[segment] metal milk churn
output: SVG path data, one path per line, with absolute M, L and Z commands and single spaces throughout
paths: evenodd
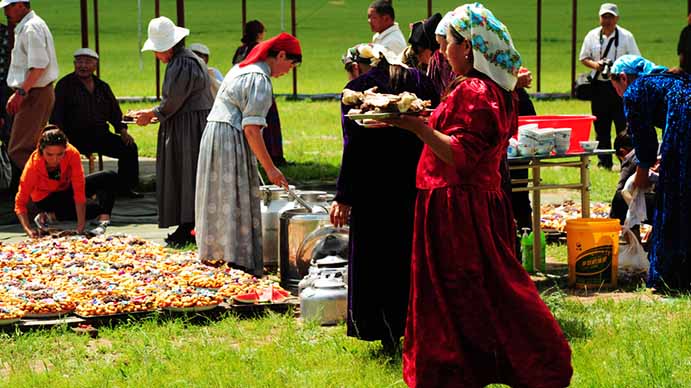
M 275 185 L 260 186 L 261 208 L 262 234 L 262 240 L 263 262 L 265 267 L 272 268 L 277 268 L 279 261 L 279 246 L 278 241 L 279 237 L 280 215 L 287 210 L 293 209 L 297 206 L 293 201 L 286 196 L 283 188 Z
M 345 320 L 347 312 L 347 287 L 341 273 L 329 273 L 323 275 L 314 282 L 312 286 L 305 289 L 300 295 L 300 307 L 301 317 L 305 320 L 317 320 L 322 325 L 332 325 Z
M 280 281 L 281 286 L 297 295 L 299 281 L 308 273 L 310 262 L 310 258 L 304 258 L 298 257 L 298 251 L 306 236 L 316 229 L 330 223 L 329 215 L 325 213 L 313 213 L 309 210 L 305 208 L 296 208 L 283 212 L 280 217 L 279 236 L 279 259 Z

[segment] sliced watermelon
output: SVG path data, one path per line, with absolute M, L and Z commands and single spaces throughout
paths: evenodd
M 273 288 L 271 301 L 274 303 L 280 303 L 284 301 L 289 297 L 290 297 L 290 293 L 286 290 Z
M 258 303 L 259 299 L 259 296 L 256 291 L 253 291 L 248 293 L 240 295 L 233 296 L 233 300 L 239 303 L 247 304 L 251 304 Z

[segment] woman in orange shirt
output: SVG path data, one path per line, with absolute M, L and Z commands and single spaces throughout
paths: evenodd
M 27 205 L 30 199 L 41 212 L 34 220 L 39 229 L 46 227 L 49 221 L 62 220 L 77 220 L 77 233 L 84 233 L 87 215 L 92 218 L 97 216 L 96 225 L 90 232 L 101 235 L 110 223 L 110 216 L 114 202 L 114 182 L 117 182 L 117 175 L 111 171 L 102 171 L 85 177 L 78 150 L 68 143 L 66 135 L 55 126 L 47 126 L 39 139 L 36 150 L 32 154 L 24 168 L 15 200 L 15 212 L 23 228 L 30 237 L 38 237 L 39 233 L 31 224 L 28 216 Z M 86 197 L 95 194 L 99 203 L 87 207 Z

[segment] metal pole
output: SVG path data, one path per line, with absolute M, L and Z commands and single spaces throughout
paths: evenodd
M 537 0 L 537 39 L 536 37 L 537 43 L 537 56 L 536 60 L 537 60 L 536 68 L 537 88 L 538 94 L 541 90 L 541 54 L 542 18 L 542 0 Z
M 246 0 L 242 0 L 242 34 L 244 34 L 246 22 Z
M 82 47 L 87 48 L 89 44 L 88 43 L 88 17 L 87 0 L 80 0 L 80 9 L 81 31 L 81 43 Z
M 428 18 L 432 16 L 432 0 L 427 0 L 427 16 Z
M 100 44 L 99 33 L 98 0 L 93 0 L 94 16 L 94 33 L 95 47 L 95 51 L 100 54 Z M 97 76 L 100 77 L 100 59 L 97 63 L 97 67 L 96 72 Z
M 157 100 L 160 100 L 160 62 L 157 58 L 155 61 L 156 65 L 156 96 Z M 159 17 L 160 15 L 160 0 L 155 0 L 155 17 Z
M 576 66 L 576 43 L 577 35 L 577 0 L 572 0 L 572 31 L 571 64 L 571 97 L 575 97 L 575 88 Z
M 296 36 L 296 0 L 291 0 L 291 32 L 293 36 Z M 293 98 L 297 98 L 297 68 L 293 68 Z

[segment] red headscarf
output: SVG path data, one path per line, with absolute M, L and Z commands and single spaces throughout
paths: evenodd
M 252 49 L 248 56 L 239 64 L 240 68 L 256 62 L 263 61 L 267 58 L 270 50 L 277 51 L 284 51 L 288 54 L 295 55 L 301 55 L 300 43 L 298 39 L 287 33 L 283 32 L 276 36 L 260 43 Z

